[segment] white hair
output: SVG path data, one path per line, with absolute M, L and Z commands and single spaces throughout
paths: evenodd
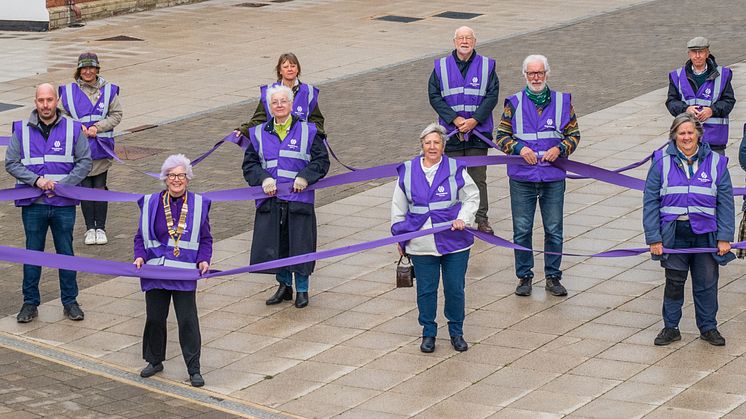
M 454 31 L 454 38 L 452 39 L 456 39 L 458 35 L 458 32 L 462 30 L 467 30 L 471 32 L 471 36 L 475 38 L 476 40 L 476 37 L 475 33 L 473 29 L 467 26 L 461 26 Z
M 433 122 L 426 127 L 421 133 L 419 138 L 422 143 L 425 137 L 432 133 L 437 133 L 439 136 L 443 144 L 445 144 L 447 140 L 447 134 L 446 129 L 437 122 Z
M 272 96 L 278 93 L 284 94 L 291 103 L 292 103 L 294 99 L 294 95 L 291 89 L 285 85 L 279 84 L 281 85 L 272 86 L 267 88 L 265 98 L 266 103 L 268 108 L 270 107 L 271 101 Z
M 161 168 L 160 176 L 160 180 L 165 181 L 167 178 L 169 172 L 175 168 L 180 166 L 185 168 L 187 179 L 191 180 L 193 177 L 193 172 L 190 160 L 186 156 L 182 154 L 176 154 L 168 157 L 164 162 Z
M 527 71 L 527 67 L 530 63 L 539 61 L 543 64 L 545 73 L 549 75 L 550 67 L 547 59 L 544 55 L 534 54 L 526 57 L 523 62 L 522 67 L 522 73 L 525 75 Z

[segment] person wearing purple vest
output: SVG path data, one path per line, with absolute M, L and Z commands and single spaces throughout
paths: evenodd
M 551 165 L 558 157 L 566 158 L 575 151 L 580 140 L 580 133 L 570 94 L 551 90 L 546 84 L 550 70 L 546 57 L 542 55 L 529 55 L 523 62 L 522 71 L 527 84 L 524 89 L 506 99 L 503 113 L 496 135 L 497 144 L 506 154 L 521 155 L 526 163 L 508 165 L 514 243 L 531 249 L 534 217 L 538 200 L 545 234 L 544 250 L 554 254 L 544 253 L 545 289 L 554 296 L 565 296 L 568 292 L 561 283 L 561 255 L 563 244 L 563 211 L 566 171 Z M 532 252 L 514 250 L 516 273 L 519 280 L 515 293 L 520 296 L 530 296 L 532 288 L 534 260 Z
M 701 141 L 703 133 L 702 123 L 695 114 L 683 113 L 674 118 L 670 131 L 670 143 L 667 148 L 654 153 L 645 184 L 643 203 L 643 223 L 646 243 L 650 246 L 652 258 L 659 261 L 665 269 L 665 285 L 662 311 L 664 327 L 654 340 L 655 345 L 667 345 L 682 338 L 679 327 L 684 299 L 684 289 L 687 276 L 691 272 L 696 322 L 702 340 L 716 346 L 723 346 L 726 342 L 717 329 L 718 291 L 719 265 L 724 265 L 737 257 L 730 251 L 735 232 L 735 211 L 727 157 L 712 152 L 709 145 Z M 676 254 L 667 253 L 665 249 L 706 248 L 711 252 Z
M 318 133 L 324 136 L 324 118 L 318 105 L 319 89 L 314 86 L 304 83 L 299 80 L 301 72 L 301 65 L 296 55 L 292 53 L 282 53 L 279 58 L 276 67 L 277 81 L 270 85 L 264 85 L 260 87 L 260 99 L 256 109 L 250 121 L 243 124 L 236 131 L 248 137 L 250 128 L 266 122 L 272 114 L 269 104 L 266 99 L 267 88 L 282 85 L 289 87 L 292 91 L 294 96 L 291 113 L 297 119 L 315 124 Z
M 110 83 L 99 75 L 100 65 L 97 55 L 88 51 L 80 55 L 74 77 L 74 82 L 59 86 L 59 108 L 66 116 L 83 123 L 83 132 L 88 138 L 93 164 L 90 174 L 79 184 L 84 187 L 99 189 L 106 189 L 106 185 L 108 170 L 111 166 L 114 149 L 114 137 L 113 130 L 122 120 L 122 108 L 118 99 L 120 88 Z M 109 242 L 105 232 L 108 204 L 104 201 L 81 201 L 81 208 L 86 224 L 86 231 L 83 242 L 87 245 L 102 245 Z
M 402 164 L 397 168 L 398 179 L 392 200 L 391 219 L 391 233 L 396 235 L 449 225 L 452 229 L 413 239 L 398 245 L 399 253 L 410 255 L 415 270 L 417 289 L 418 320 L 423 329 L 420 350 L 426 353 L 434 352 L 437 332 L 436 318 L 438 286 L 442 269 L 445 300 L 444 314 L 448 320 L 448 327 L 451 343 L 455 350 L 462 352 L 469 348 L 463 337 L 463 323 L 465 315 L 465 277 L 470 251 L 474 241 L 473 236 L 463 230 L 474 223 L 479 203 L 479 190 L 463 164 L 443 154 L 447 136 L 446 129 L 436 122 L 426 127 L 420 135 L 422 154 Z
M 499 93 L 499 81 L 494 60 L 477 54 L 475 50 L 476 38 L 474 31 L 468 27 L 464 26 L 456 29 L 453 40 L 455 48 L 448 56 L 434 60 L 434 68 L 429 80 L 428 88 L 429 102 L 438 115 L 440 124 L 450 133 L 454 133 L 446 143 L 445 151 L 450 157 L 467 156 L 486 156 L 490 146 L 485 140 L 491 141 L 494 127 L 492 112 L 497 104 Z M 476 218 L 478 231 L 494 234 L 488 219 L 488 194 L 486 180 L 486 165 L 466 169 L 480 190 L 480 203 Z
M 729 135 L 729 115 L 736 102 L 733 89 L 731 85 L 732 71 L 728 68 L 717 64 L 714 56 L 709 53 L 710 41 L 700 36 L 692 39 L 687 43 L 689 59 L 684 66 L 669 73 L 669 86 L 666 104 L 668 110 L 674 117 L 685 112 L 693 114 L 703 125 L 704 133 L 701 141 L 708 144 L 712 150 L 724 155 Z
M 315 193 L 305 189 L 325 176 L 329 169 L 329 157 L 321 135 L 314 124 L 300 120 L 291 114 L 290 107 L 293 102 L 293 92 L 286 86 L 275 86 L 267 89 L 266 100 L 270 105 L 272 117 L 269 121 L 251 128 L 249 132 L 250 143 L 245 153 L 242 168 L 245 179 L 250 186 L 261 186 L 268 197 L 257 200 L 250 263 L 255 264 L 299 255 L 316 251 L 317 229 L 314 207 Z M 308 305 L 309 278 L 315 267 L 314 261 L 262 271 L 266 273 L 274 273 L 279 284 L 277 291 L 265 302 L 270 305 L 293 299 L 293 277 L 297 292 L 295 302 L 297 309 Z M 289 191 L 285 187 L 291 185 L 293 190 Z
M 55 184 L 78 185 L 91 169 L 90 149 L 80 123 L 62 116 L 57 109 L 57 90 L 50 84 L 41 84 L 36 88 L 35 109 L 27 120 L 13 122 L 11 135 L 5 158 L 6 171 L 15 178 L 17 188 L 35 187 L 45 192 L 40 198 L 15 200 L 15 205 L 21 207 L 23 224 L 26 238 L 26 249 L 44 251 L 47 231 L 51 230 L 56 253 L 73 256 L 73 234 L 77 201 L 54 195 Z M 42 302 L 39 290 L 41 266 L 23 265 L 23 305 L 17 316 L 17 322 L 24 323 L 32 321 L 38 314 L 37 306 Z M 84 314 L 77 302 L 78 289 L 75 271 L 59 270 L 59 277 L 61 298 L 64 315 L 72 320 L 84 320 Z
M 189 269 L 198 269 L 203 274 L 209 270 L 213 242 L 209 221 L 210 200 L 198 194 L 188 191 L 188 185 L 193 176 L 191 161 L 181 154 L 168 156 L 162 166 L 160 176 L 167 190 L 145 196 L 138 201 L 141 211 L 139 226 L 134 241 L 134 263 L 138 269 L 144 264 Z M 200 372 L 201 337 L 196 302 L 196 281 L 141 278 L 141 289 L 145 292 L 146 310 L 146 320 L 143 335 L 143 358 L 149 363 L 139 374 L 146 378 L 163 370 L 163 362 L 166 356 L 167 332 L 167 318 L 172 298 L 179 332 L 179 341 L 191 383 L 196 388 L 205 384 Z

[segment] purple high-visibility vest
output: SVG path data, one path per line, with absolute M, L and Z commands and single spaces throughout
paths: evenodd
M 81 132 L 81 124 L 68 118 L 60 116 L 59 120 L 53 127 L 46 141 L 37 127 L 28 124 L 28 120 L 15 121 L 12 126 L 12 130 L 19 142 L 21 163 L 32 172 L 47 179 L 59 181 L 68 176 L 74 167 L 74 150 L 77 139 Z M 54 206 L 64 206 L 77 205 L 80 201 L 55 195 L 51 197 L 43 194 L 41 203 Z M 16 206 L 27 206 L 32 204 L 39 198 L 29 198 L 14 201 Z M 27 186 L 22 182 L 17 180 L 15 188 Z
M 197 269 L 197 259 L 200 240 L 200 229 L 207 216 L 210 201 L 198 194 L 187 192 L 186 202 L 188 206 L 188 213 L 186 219 L 186 226 L 179 241 L 179 257 L 173 254 L 175 243 L 169 236 L 168 243 L 163 243 L 157 239 L 154 228 L 154 222 L 159 203 L 164 192 L 159 192 L 149 195 L 145 195 L 142 202 L 140 221 L 140 225 L 146 256 L 145 264 L 190 269 Z M 174 223 L 178 223 L 178 219 L 174 219 Z
M 316 108 L 318 99 L 319 89 L 311 85 L 303 83 L 299 83 L 297 92 L 294 93 L 293 106 L 291 112 L 292 115 L 303 121 L 307 121 L 312 111 Z M 265 108 L 265 112 L 269 119 L 272 115 L 266 96 L 266 92 L 269 86 L 263 85 L 260 89 L 260 99 Z M 273 87 L 281 85 L 281 82 L 275 82 L 270 86 Z
M 717 70 L 720 74 L 713 80 L 706 80 L 695 93 L 686 75 L 685 67 L 682 67 L 671 72 L 669 76 L 672 82 L 676 85 L 681 96 L 681 100 L 690 106 L 700 106 L 711 107 L 714 102 L 718 101 L 731 75 L 731 71 L 728 67 L 718 66 Z M 722 118 L 712 117 L 703 123 L 704 133 L 702 141 L 712 145 L 723 146 L 727 144 L 729 132 L 729 119 L 727 116 Z
M 509 102 L 515 110 L 512 116 L 513 137 L 521 144 L 530 148 L 541 156 L 549 149 L 560 144 L 564 136 L 564 129 L 570 121 L 571 95 L 567 93 L 550 91 L 550 101 L 539 115 L 535 104 L 528 97 L 524 90 L 516 94 L 506 98 L 506 106 Z M 507 172 L 511 179 L 522 181 L 537 182 L 548 182 L 566 179 L 566 172 L 540 159 L 536 165 L 514 164 L 508 165 Z
M 431 185 L 428 184 L 426 176 L 421 166 L 421 155 L 403 163 L 397 167 L 399 187 L 405 192 L 409 205 L 407 213 L 404 220 L 391 226 L 392 235 L 396 235 L 420 230 L 429 218 L 433 227 L 449 225 L 457 218 L 462 205 L 458 198 L 458 192 L 465 184 L 462 173 L 465 166 L 456 160 L 443 155 L 442 159 Z M 474 240 L 473 236 L 464 231 L 454 230 L 445 230 L 434 235 L 436 249 L 441 254 L 446 254 L 465 249 L 473 244 Z
M 460 116 L 464 118 L 471 118 L 486 95 L 487 85 L 490 74 L 495 71 L 495 60 L 477 54 L 470 64 L 465 77 L 461 73 L 453 55 L 451 54 L 434 61 L 434 68 L 441 85 L 441 94 L 447 104 Z M 474 129 L 479 132 L 491 133 L 494 128 L 491 112 L 489 118 L 479 123 Z M 450 132 L 456 129 L 454 125 L 439 118 L 439 123 Z
M 279 137 L 264 130 L 271 121 L 252 127 L 249 131 L 250 141 L 260 157 L 262 168 L 268 172 L 277 182 L 293 182 L 298 173 L 308 165 L 311 159 L 311 148 L 317 132 L 315 124 L 298 120 L 294 124 L 282 142 Z M 277 194 L 278 198 L 287 201 L 295 201 L 313 204 L 315 199 L 314 191 L 304 191 L 299 193 Z M 257 207 L 261 206 L 265 199 L 259 199 L 255 201 Z
M 727 169 L 728 158 L 711 151 L 699 164 L 697 170 L 689 180 L 681 167 L 677 166 L 676 155 L 664 154 L 661 149 L 654 153 L 654 161 L 658 161 L 661 172 L 661 197 L 660 220 L 661 226 L 676 220 L 679 216 L 688 215 L 693 232 L 699 234 L 717 231 L 717 220 L 716 216 L 717 200 L 717 182 Z
M 98 100 L 95 104 L 91 102 L 87 95 L 81 90 L 77 83 L 70 83 L 68 84 L 59 86 L 59 95 L 64 108 L 72 118 L 82 123 L 87 127 L 93 126 L 97 122 L 106 118 L 108 115 L 109 108 L 111 103 L 119 93 L 119 87 L 110 83 L 108 83 L 100 89 L 100 95 Z M 97 138 L 89 138 L 89 143 L 92 160 L 106 159 L 115 157 L 110 152 L 106 151 L 106 147 L 113 152 L 115 143 L 113 130 L 97 133 Z

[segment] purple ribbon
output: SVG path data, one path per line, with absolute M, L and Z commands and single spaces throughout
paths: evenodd
M 10 141 L 10 137 L 8 136 L 0 136 L 0 146 L 8 146 Z
M 248 147 L 250 140 L 242 134 L 236 136 L 235 132 L 232 132 L 219 141 L 209 150 L 191 161 L 192 166 L 195 166 L 212 154 L 216 150 L 226 142 L 235 144 L 245 151 Z

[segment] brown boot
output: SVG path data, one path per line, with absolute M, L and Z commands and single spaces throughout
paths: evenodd
M 477 227 L 478 231 L 483 232 L 489 234 L 494 234 L 494 231 L 491 226 L 488 220 L 485 218 L 486 219 L 481 219 L 477 221 Z

